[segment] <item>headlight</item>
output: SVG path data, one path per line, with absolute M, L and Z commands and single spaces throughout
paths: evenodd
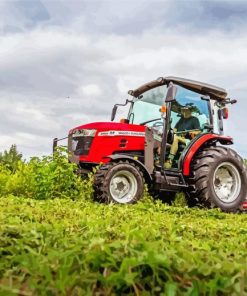
M 75 130 L 73 134 L 72 133 L 72 137 L 94 137 L 97 131 L 96 129 L 82 129 L 78 130 Z

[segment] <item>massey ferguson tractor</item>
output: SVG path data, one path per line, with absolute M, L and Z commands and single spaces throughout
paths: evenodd
M 96 166 L 97 170 L 94 179 L 94 198 L 100 202 L 129 204 L 134 203 L 142 198 L 144 191 L 144 183 L 148 185 L 154 196 L 161 197 L 165 200 L 170 201 L 178 191 L 183 191 L 190 206 L 196 205 L 209 208 L 217 207 L 226 212 L 235 212 L 247 207 L 247 173 L 245 165 L 242 159 L 235 151 L 227 147 L 234 143 L 231 137 L 224 135 L 223 121 L 228 118 L 228 106 L 237 102 L 228 98 L 225 89 L 196 81 L 174 77 L 161 77 L 156 80 L 149 82 L 134 90 L 127 92 L 132 97 L 123 104 L 116 104 L 113 108 L 110 122 L 98 122 L 82 125 L 70 130 L 68 137 L 68 148 L 70 155 L 70 161 L 76 163 L 81 174 L 91 172 Z M 117 108 L 128 108 L 127 118 L 122 119 L 118 122 L 114 122 Z M 55 138 L 53 144 L 55 148 L 59 139 Z

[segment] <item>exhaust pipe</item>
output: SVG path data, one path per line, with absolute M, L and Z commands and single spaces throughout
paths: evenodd
M 60 139 L 56 138 L 53 139 L 53 155 L 56 151 L 56 149 L 58 145 L 58 142 L 62 140 L 68 139 L 68 136 Z
M 53 155 L 55 153 L 56 149 L 56 148 L 58 145 L 58 138 L 54 138 L 53 141 Z

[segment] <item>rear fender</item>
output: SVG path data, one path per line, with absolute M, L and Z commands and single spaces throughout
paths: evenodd
M 130 156 L 126 156 L 121 154 L 113 154 L 115 155 L 110 155 L 106 157 L 109 158 L 113 161 L 121 161 L 127 160 L 131 162 L 136 164 L 141 170 L 142 171 L 146 182 L 149 184 L 151 183 L 153 178 L 152 177 L 143 163 L 136 159 Z
M 189 176 L 190 174 L 190 169 L 191 163 L 195 155 L 200 148 L 205 145 L 213 145 L 217 143 L 218 142 L 223 145 L 229 145 L 233 144 L 233 139 L 230 137 L 215 134 L 209 133 L 201 135 L 198 137 L 188 145 L 188 146 L 183 153 L 180 164 L 181 169 L 182 167 L 183 175 L 185 176 Z

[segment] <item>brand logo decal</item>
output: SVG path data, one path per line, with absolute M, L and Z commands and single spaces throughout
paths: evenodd
M 145 137 L 145 132 L 128 131 L 118 131 L 110 130 L 112 131 L 108 131 L 100 132 L 99 131 L 98 136 L 126 136 L 141 137 Z

